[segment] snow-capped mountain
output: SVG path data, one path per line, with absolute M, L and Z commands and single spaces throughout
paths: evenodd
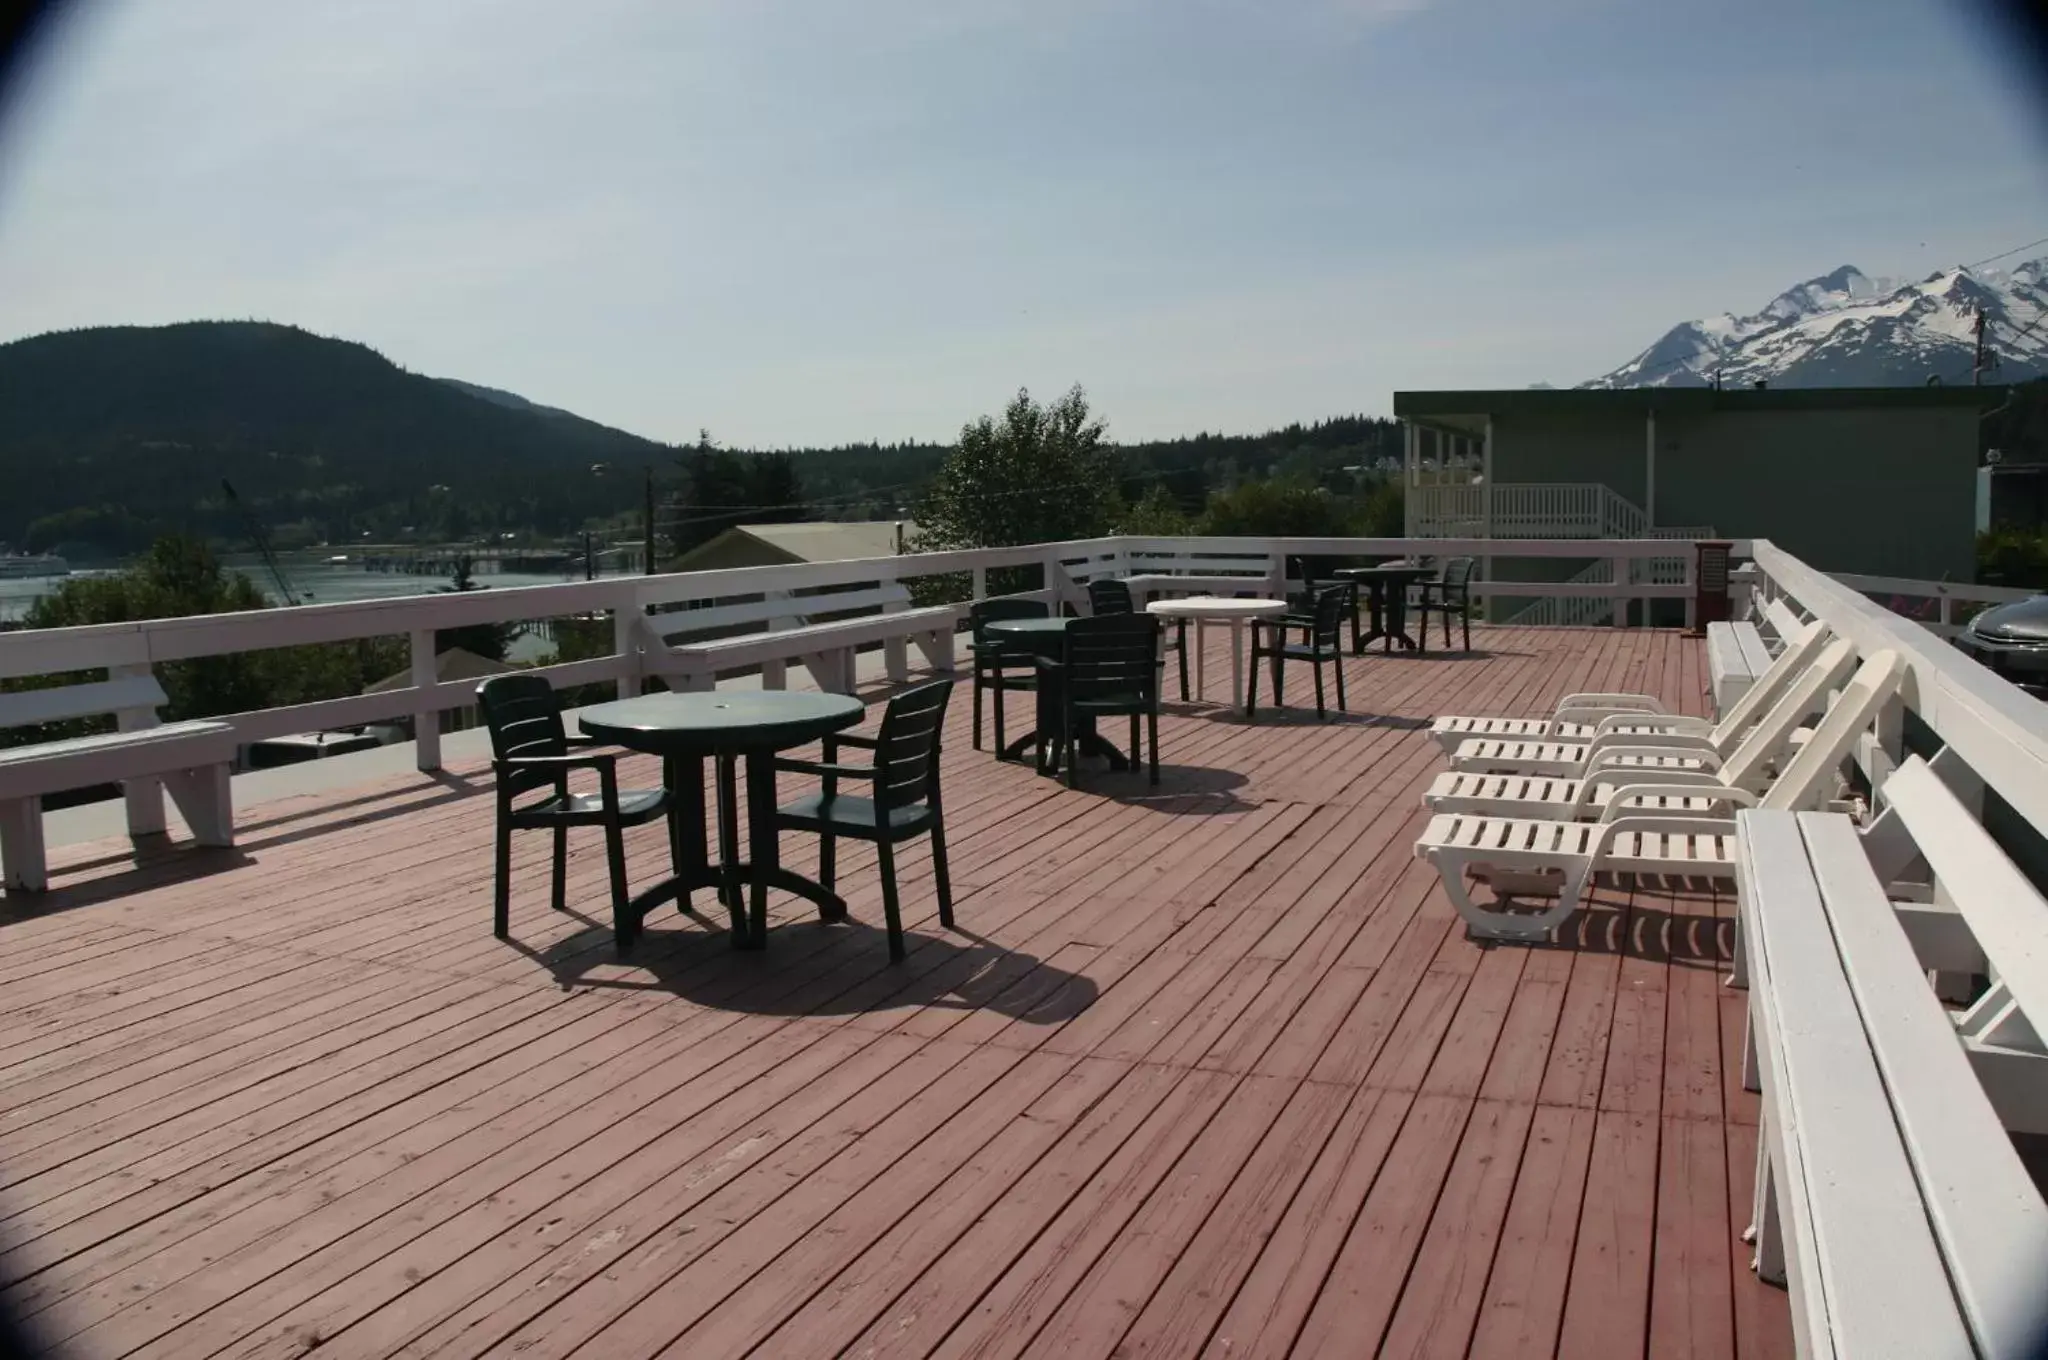
M 2048 311 L 2048 256 L 2005 270 L 1950 268 L 1913 283 L 1871 278 L 1849 265 L 1793 287 L 1750 316 L 1724 314 L 1678 325 L 1625 365 L 1582 387 L 1709 386 L 1718 373 L 1723 386 L 1813 387 L 1921 385 L 1936 377 L 1950 386 L 1971 381 L 1976 310 L 1987 312 L 1987 337 L 1997 363 L 1985 380 L 2008 382 L 2048 375 L 2048 320 L 2035 325 Z

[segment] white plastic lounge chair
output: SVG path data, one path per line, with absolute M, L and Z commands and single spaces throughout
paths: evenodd
M 1732 819 L 1627 815 L 1596 823 L 1445 813 L 1433 817 L 1416 844 L 1415 854 L 1437 865 L 1448 895 L 1475 939 L 1542 940 L 1576 910 L 1585 888 L 1597 871 L 1731 878 L 1735 875 L 1736 836 Z M 1759 803 L 1760 807 L 1807 811 L 1832 796 L 1837 769 L 1901 683 L 1906 668 L 1897 653 L 1885 649 L 1867 659 L 1815 731 Z M 1465 882 L 1467 870 L 1479 868 L 1516 875 L 1562 876 L 1556 904 L 1528 915 L 1481 907 L 1472 901 Z M 1698 784 L 1647 784 L 1631 787 L 1631 796 L 1695 795 Z
M 1623 811 L 1693 816 L 1732 815 L 1736 807 L 1751 806 L 1768 789 L 1787 748 L 1804 736 L 1800 725 L 1825 706 L 1828 695 L 1856 669 L 1853 646 L 1837 639 L 1819 652 L 1716 770 L 1646 770 L 1639 757 L 1628 754 L 1635 746 L 1603 749 L 1591 757 L 1581 777 L 1452 771 L 1437 776 L 1423 796 L 1424 805 L 1433 811 L 1554 820 L 1609 820 Z M 1664 785 L 1698 786 L 1696 793 L 1640 796 L 1626 790 L 1647 780 Z
M 1604 721 L 1610 730 L 1628 730 L 1641 723 L 1643 731 L 1709 729 L 1710 720 L 1669 713 L 1654 695 L 1621 693 L 1580 693 L 1566 696 L 1549 717 L 1440 716 L 1433 721 L 1430 734 L 1448 752 L 1457 753 L 1462 745 L 1472 740 L 1582 742 L 1591 740 Z M 1754 697 L 1745 722 L 1753 720 L 1826 640 L 1823 624 L 1806 624 L 1775 662 L 1723 719 L 1731 719 Z M 1812 649 L 1801 652 L 1802 645 L 1810 643 Z
M 1488 773 L 1580 777 L 1593 767 L 1595 758 L 1616 748 L 1629 748 L 1630 763 L 1655 768 L 1708 772 L 1716 771 L 1781 694 L 1808 671 L 1827 642 L 1826 634 L 1816 628 L 1787 650 L 1717 723 L 1682 715 L 1618 715 L 1600 720 L 1591 738 L 1577 742 L 1543 739 L 1481 739 L 1462 742 L 1452 754 L 1452 769 Z

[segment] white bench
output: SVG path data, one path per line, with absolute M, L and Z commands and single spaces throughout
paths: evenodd
M 1716 622 L 1708 624 L 1707 637 L 1710 690 L 1717 713 L 1724 712 L 1742 697 L 1758 676 L 1768 670 L 1772 657 L 1756 625 L 1744 622 Z
M 1274 589 L 1270 576 L 1140 573 L 1124 578 L 1138 607 L 1142 608 L 1151 598 L 1190 595 L 1213 595 L 1227 598 L 1242 595 L 1272 598 Z
M 1775 658 L 1790 643 L 1805 635 L 1807 624 L 1794 610 L 1781 599 L 1772 599 L 1765 604 L 1760 632 L 1765 626 L 1770 630 L 1763 640 L 1770 654 Z
M 2048 1061 L 2024 1015 L 2048 983 L 2048 907 L 1930 766 L 1915 759 L 1887 780 L 1888 814 L 1863 834 L 1839 814 L 1745 811 L 1738 815 L 1741 953 L 1750 998 L 1744 1079 L 1763 1091 L 1754 1227 L 1759 1275 L 1788 1284 L 1801 1356 L 2033 1356 L 2048 1322 L 2048 1208 L 2010 1142 L 2008 1130 L 2038 1131 L 2048 1107 Z M 1934 870 L 1934 900 L 1952 908 L 1969 928 L 2000 981 L 1961 1019 L 1950 1016 L 1928 982 L 1929 960 L 1915 945 L 1886 889 L 1893 875 L 1923 860 Z
M 125 784 L 131 835 L 157 834 L 165 829 L 162 795 L 168 789 L 198 843 L 222 847 L 234 843 L 230 774 L 236 743 L 233 727 L 213 720 L 160 724 L 156 709 L 168 700 L 157 680 L 145 675 L 60 687 L 0 694 L 0 730 L 112 715 L 122 731 L 0 749 L 0 867 L 9 893 L 40 892 L 48 886 L 41 799 L 47 795 L 116 782 Z
M 855 684 L 855 659 L 860 648 L 882 645 L 887 673 L 893 681 L 908 680 L 908 646 L 915 643 L 933 670 L 954 670 L 954 637 L 966 607 L 953 605 L 910 608 L 908 592 L 896 582 L 858 590 L 773 598 L 739 604 L 645 616 L 646 669 L 679 690 L 713 689 L 720 674 L 760 667 L 765 687 L 784 688 L 788 662 L 803 663 L 821 690 L 850 694 Z M 770 631 L 675 643 L 668 641 L 675 635 L 766 622 Z M 819 622 L 803 622 L 809 618 L 880 608 L 883 612 Z

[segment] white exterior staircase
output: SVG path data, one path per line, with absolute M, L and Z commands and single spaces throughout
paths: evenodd
M 1407 536 L 1421 538 L 1504 538 L 1569 539 L 1664 538 L 1687 541 L 1717 537 L 1712 526 L 1652 526 L 1644 509 L 1601 484 L 1441 484 L 1408 487 L 1406 494 Z M 1536 597 L 1505 621 L 1520 625 L 1580 626 L 1608 620 L 1614 613 L 1615 602 L 1601 597 Z M 1631 561 L 1630 583 L 1681 584 L 1691 567 L 1687 556 Z M 1614 583 L 1614 561 L 1599 558 L 1568 579 L 1573 583 Z

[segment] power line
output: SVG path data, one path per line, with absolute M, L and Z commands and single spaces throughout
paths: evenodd
M 2037 240 L 2029 242 L 1967 265 L 1961 267 L 1965 269 L 1975 269 L 2029 249 L 2048 244 L 2048 237 L 2044 237 Z

